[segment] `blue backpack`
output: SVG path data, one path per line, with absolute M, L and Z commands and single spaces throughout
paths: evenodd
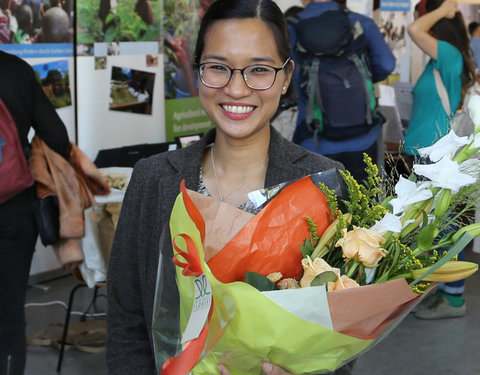
M 351 25 L 348 16 L 348 9 L 334 9 L 312 18 L 301 19 L 297 16 L 289 17 L 288 22 L 295 30 L 297 40 L 294 47 L 300 63 L 300 90 L 307 96 L 306 120 L 297 126 L 294 136 L 293 141 L 299 144 L 310 137 L 316 139 L 318 134 L 332 140 L 340 140 L 368 132 L 376 121 L 376 104 L 367 53 L 367 39 L 359 22 Z

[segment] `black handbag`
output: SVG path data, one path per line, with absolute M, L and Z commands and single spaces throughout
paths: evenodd
M 59 229 L 60 225 L 59 220 L 59 209 L 57 197 L 53 195 L 51 195 L 44 198 L 36 198 L 33 203 L 33 207 L 34 215 L 38 228 L 41 241 L 44 246 L 52 245 L 58 242 L 60 238 L 59 235 Z

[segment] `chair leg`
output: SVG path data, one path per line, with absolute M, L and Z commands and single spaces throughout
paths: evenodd
M 68 303 L 65 321 L 63 331 L 61 344 L 60 348 L 58 361 L 57 368 L 56 372 L 60 372 L 62 363 L 65 346 L 67 337 L 68 330 L 70 317 L 75 293 L 79 288 L 87 286 L 82 284 L 78 284 L 71 290 Z

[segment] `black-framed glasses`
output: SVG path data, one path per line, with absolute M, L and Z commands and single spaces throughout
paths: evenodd
M 274 84 L 278 72 L 284 69 L 290 60 L 290 56 L 280 68 L 262 64 L 255 64 L 249 65 L 241 69 L 239 68 L 232 68 L 225 64 L 217 62 L 207 62 L 199 64 L 197 66 L 202 83 L 206 86 L 212 88 L 221 88 L 227 85 L 230 81 L 233 75 L 234 71 L 238 70 L 240 73 L 245 83 L 249 88 L 257 90 L 267 90 Z

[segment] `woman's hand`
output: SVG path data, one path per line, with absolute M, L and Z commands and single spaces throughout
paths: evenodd
M 444 17 L 447 18 L 451 19 L 455 17 L 455 14 L 460 11 L 459 10 L 458 5 L 456 0 L 445 0 L 441 5 L 439 8 L 440 9 L 444 12 Z
M 287 372 L 277 366 L 267 362 L 263 363 L 262 368 L 265 374 L 268 375 L 294 375 L 292 374 Z M 220 374 L 223 375 L 230 375 L 229 371 L 227 369 L 224 365 L 219 365 Z

